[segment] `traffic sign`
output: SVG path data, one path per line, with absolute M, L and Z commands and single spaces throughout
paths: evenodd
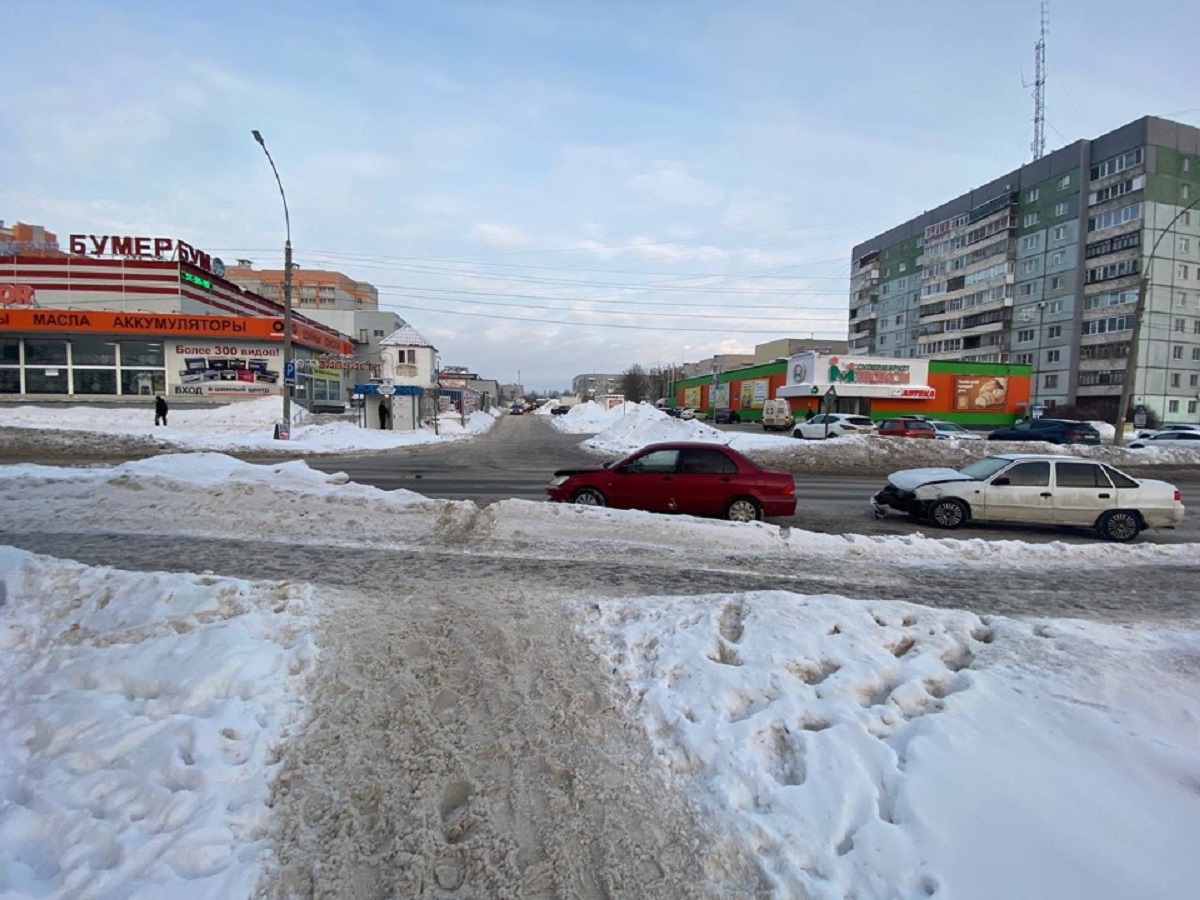
M 832 384 L 823 395 L 826 402 L 831 404 L 837 400 L 838 396 L 836 389 Z
M 284 378 L 286 382 L 294 382 L 296 377 L 296 360 L 289 360 L 284 363 Z

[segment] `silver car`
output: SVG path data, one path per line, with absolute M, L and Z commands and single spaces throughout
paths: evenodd
M 1183 521 L 1185 511 L 1179 489 L 1164 481 L 1133 478 L 1104 463 L 1078 457 L 1032 454 L 1003 454 L 984 458 L 958 470 L 947 468 L 908 469 L 890 474 L 887 485 L 870 499 L 877 518 L 883 518 L 890 509 L 908 514 L 911 518 L 951 530 L 971 520 L 1094 528 L 1105 539 L 1122 542 L 1133 541 L 1144 528 L 1173 527 Z

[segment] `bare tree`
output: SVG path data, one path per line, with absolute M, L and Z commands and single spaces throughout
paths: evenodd
M 630 402 L 640 402 L 645 400 L 650 384 L 646 371 L 639 364 L 635 364 L 623 373 L 622 386 L 625 399 Z

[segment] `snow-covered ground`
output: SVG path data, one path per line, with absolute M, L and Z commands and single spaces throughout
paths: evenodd
M 790 436 L 752 431 L 716 429 L 700 421 L 673 418 L 649 404 L 623 404 L 608 410 L 591 400 L 552 420 L 555 427 L 568 434 L 592 435 L 582 445 L 600 452 L 624 455 L 659 441 L 706 441 L 722 443 L 740 451 L 755 454 L 767 453 L 775 464 L 786 464 L 790 470 L 809 465 L 818 466 L 835 461 L 842 466 L 860 464 L 871 469 L 946 466 L 957 467 L 989 454 L 1018 452 L 1066 454 L 1099 459 L 1114 465 L 1200 465 L 1200 447 L 1158 447 L 1133 450 L 1111 446 L 1114 429 L 1104 423 L 1094 423 L 1108 443 L 1097 446 L 1072 445 L 1065 447 L 1036 442 L 1015 442 L 939 440 L 935 441 L 871 436 L 852 436 L 823 441 L 798 440 Z
M 596 657 L 539 658 L 538 671 L 589 672 L 612 692 L 609 712 L 639 723 L 659 760 L 658 776 L 709 811 L 711 828 L 755 856 L 774 897 L 1193 897 L 1191 852 L 1200 823 L 1200 631 L 1189 627 L 1010 619 L 861 597 L 764 592 L 615 597 L 554 582 L 537 594 L 520 587 L 521 629 L 537 630 L 543 617 L 569 621 Z M 274 781 L 304 728 L 312 695 L 336 675 L 348 697 L 355 670 L 327 657 L 312 623 L 345 614 L 338 595 L 298 582 L 248 582 L 209 574 L 163 575 L 92 568 L 5 549 L 0 564 L 0 896 L 249 897 L 258 876 L 271 867 Z M 222 538 L 252 534 L 247 552 L 266 553 L 271 535 L 324 552 L 367 545 L 415 551 L 434 542 L 443 555 L 460 546 L 569 560 L 574 555 L 665 562 L 733 554 L 778 567 L 868 573 L 886 563 L 977 574 L 1002 583 L 1006 571 L 1053 568 L 1087 583 L 1137 564 L 1193 566 L 1197 546 L 1096 546 L 819 535 L 777 528 L 515 501 L 477 507 L 355 485 L 297 462 L 255 467 L 218 454 L 180 454 L 98 469 L 0 467 L 0 516 L 14 532 L 37 530 L 45 522 L 87 533 Z M 443 813 L 483 826 L 466 786 L 443 799 Z M 396 609 L 439 603 L 435 578 L 428 597 L 406 596 Z M 406 669 L 409 653 L 400 652 L 368 677 Z M 347 752 L 381 725 L 340 735 Z M 503 596 L 508 575 L 480 587 L 482 596 Z
M 353 418 L 315 425 L 302 407 L 293 404 L 293 423 L 289 445 L 273 439 L 273 429 L 281 414 L 281 399 L 268 396 L 207 409 L 176 407 L 169 412 L 169 426 L 155 428 L 152 404 L 143 409 L 127 407 L 111 408 L 83 405 L 57 407 L 25 405 L 0 409 L 0 427 L 34 428 L 79 433 L 81 439 L 90 434 L 150 437 L 162 446 L 174 449 L 236 452 L 294 450 L 297 454 L 350 452 L 360 450 L 379 450 L 458 439 L 484 432 L 493 425 L 500 411 L 470 413 L 464 426 L 459 415 L 440 417 L 436 436 L 433 428 L 424 426 L 416 431 L 385 431 L 360 427 Z

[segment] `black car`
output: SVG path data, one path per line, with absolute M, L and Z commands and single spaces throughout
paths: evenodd
M 557 405 L 551 408 L 551 415 L 564 415 L 568 413 L 571 407 L 566 405 Z
M 1101 443 L 1100 433 L 1092 425 L 1081 421 L 1045 418 L 1023 420 L 1011 426 L 994 430 L 987 436 L 991 440 L 1018 441 L 1036 441 L 1059 445 L 1068 444 L 1084 444 L 1097 445 Z
M 676 407 L 668 407 L 661 410 L 666 414 L 671 417 L 678 418 L 681 416 L 681 409 Z
M 727 408 L 720 408 L 715 411 L 714 416 L 714 422 L 717 424 L 738 424 L 741 422 L 740 415 L 734 410 Z

